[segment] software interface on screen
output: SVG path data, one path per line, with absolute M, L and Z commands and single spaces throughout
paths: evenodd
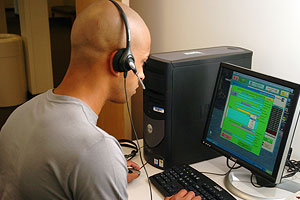
M 273 171 L 285 127 L 289 114 L 290 103 L 294 95 L 293 89 L 264 80 L 241 73 L 233 71 L 224 67 L 221 72 L 211 118 L 206 139 L 210 142 L 261 170 L 271 175 Z

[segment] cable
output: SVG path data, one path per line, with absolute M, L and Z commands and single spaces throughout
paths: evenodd
M 297 173 L 300 172 L 300 161 L 293 160 L 289 160 L 286 165 L 287 167 L 287 171 L 289 173 L 281 178 L 288 178 L 293 176 Z
M 144 168 L 148 163 L 147 161 L 146 163 L 141 166 L 140 169 Z
M 237 169 L 241 166 L 235 168 L 236 163 L 237 165 L 237 160 L 236 162 L 235 160 L 233 166 L 229 166 L 229 162 L 228 160 L 229 160 L 227 157 L 227 163 L 228 165 L 227 165 L 230 169 L 229 170 L 226 174 L 226 175 L 230 173 L 233 169 Z
M 255 184 L 253 181 L 254 174 L 252 172 L 251 175 L 250 180 L 252 185 L 257 188 L 262 188 L 263 186 Z
M 150 181 L 147 170 L 146 169 L 145 165 L 142 158 L 140 145 L 139 144 L 138 139 L 134 126 L 131 114 L 129 107 L 128 100 L 126 85 L 126 78 L 124 75 L 124 85 L 126 101 L 127 108 L 130 119 L 132 129 L 134 133 L 135 138 L 137 143 L 139 154 L 142 165 L 142 167 L 143 167 L 146 174 L 149 186 L 150 194 L 150 199 L 152 200 L 152 190 Z
M 134 149 L 129 153 L 131 154 L 126 154 L 124 155 L 127 160 L 128 161 L 135 157 L 138 152 L 138 149 L 137 144 L 132 141 L 128 139 L 119 139 L 118 142 L 119 142 L 121 146 L 130 148 Z
M 200 172 L 204 174 L 208 174 L 220 176 L 224 176 L 228 173 L 227 172 L 222 174 L 210 172 Z
M 235 167 L 236 163 L 237 164 L 236 160 L 235 163 L 234 162 L 233 166 L 229 166 L 229 160 L 227 157 L 227 161 L 225 162 L 227 162 L 227 166 L 229 169 L 230 170 L 225 173 L 221 174 L 210 172 L 202 172 L 200 173 L 207 174 L 208 174 L 220 176 L 225 176 L 230 173 L 233 169 L 237 169 L 241 167 L 242 166 Z
M 283 178 L 288 178 L 293 176 L 298 172 L 300 172 L 300 161 L 292 160 L 288 160 L 286 164 L 287 168 L 287 172 L 288 172 L 290 173 L 282 177 Z M 295 134 L 298 122 L 299 122 L 300 114 L 300 110 L 297 117 L 296 125 L 295 123 L 295 128 L 293 132 L 293 136 L 294 138 Z
M 234 165 L 231 167 L 229 164 L 229 160 L 231 160 L 227 158 L 226 163 L 228 168 L 234 169 L 238 169 L 241 168 L 241 165 L 240 165 L 236 167 L 233 166 L 238 162 L 235 161 Z

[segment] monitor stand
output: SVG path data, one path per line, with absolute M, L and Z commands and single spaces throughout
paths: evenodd
M 286 198 L 284 197 L 279 198 L 273 197 L 262 197 L 254 196 L 253 194 L 249 194 L 243 191 L 242 191 L 233 185 L 233 182 L 249 182 L 250 178 L 251 178 L 249 173 L 243 172 L 231 172 L 226 175 L 226 176 L 224 180 L 225 187 L 232 193 L 237 196 L 246 200 L 283 200 Z M 275 185 L 276 188 L 282 189 L 290 192 L 295 193 L 300 190 L 300 184 L 293 181 L 287 180 L 281 180 L 283 181 L 279 184 Z

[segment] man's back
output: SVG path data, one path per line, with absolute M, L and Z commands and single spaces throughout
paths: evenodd
M 97 116 L 85 103 L 76 98 L 52 94 L 52 91 L 48 91 L 19 107 L 9 118 L 0 133 L 0 199 L 90 199 L 101 198 L 105 199 L 109 198 L 120 199 L 127 198 L 126 189 L 126 163 L 117 141 L 112 137 L 97 127 L 96 128 Z

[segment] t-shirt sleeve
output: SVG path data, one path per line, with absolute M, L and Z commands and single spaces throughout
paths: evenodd
M 70 176 L 69 185 L 71 192 L 72 190 L 73 199 L 78 200 L 115 199 L 117 200 L 122 199 L 122 200 L 128 198 L 126 189 L 127 185 L 127 171 L 126 162 L 120 148 L 113 139 L 109 138 L 105 138 L 88 149 L 84 150 L 75 166 Z

